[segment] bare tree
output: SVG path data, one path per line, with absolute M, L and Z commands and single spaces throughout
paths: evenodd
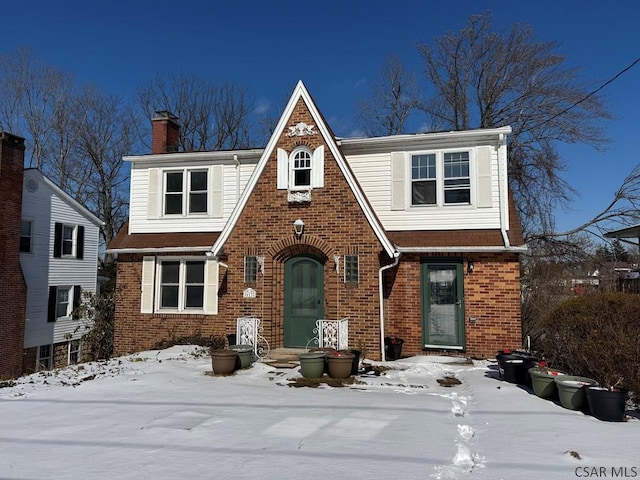
M 379 136 L 406 133 L 405 124 L 410 115 L 420 104 L 420 91 L 417 80 L 417 76 L 413 73 L 406 71 L 400 58 L 396 55 L 390 55 L 386 59 L 381 70 L 379 79 L 373 83 L 372 92 L 368 98 L 360 100 L 357 106 L 358 116 L 366 134 L 370 136 Z
M 253 106 L 245 88 L 229 83 L 216 84 L 200 77 L 183 75 L 172 75 L 167 77 L 158 76 L 145 87 L 138 91 L 137 99 L 147 119 L 151 119 L 155 111 L 166 110 L 178 116 L 181 128 L 180 146 L 183 151 L 216 150 L 242 148 L 250 145 L 249 124 L 248 116 Z M 144 127 L 140 133 L 141 140 L 148 145 L 149 133 Z
M 599 97 L 591 94 L 588 86 L 579 82 L 579 70 L 564 66 L 564 57 L 554 54 L 555 42 L 536 42 L 532 27 L 515 24 L 507 35 L 493 31 L 489 14 L 471 16 L 468 25 L 460 31 L 448 33 L 439 39 L 434 47 L 421 43 L 418 48 L 425 62 L 427 79 L 433 85 L 433 95 L 422 107 L 430 119 L 444 128 L 460 130 L 511 125 L 509 172 L 517 203 L 526 232 L 551 232 L 553 228 L 553 211 L 557 206 L 566 205 L 575 191 L 559 176 L 566 166 L 557 149 L 557 143 L 583 143 L 601 149 L 606 141 L 602 128 L 597 122 L 611 117 Z
M 78 153 L 85 161 L 79 166 L 72 187 L 77 199 L 104 222 L 101 232 L 106 245 L 113 239 L 127 218 L 128 212 L 128 174 L 123 157 L 130 153 L 135 143 L 135 126 L 138 122 L 132 112 L 132 108 L 118 97 L 105 94 L 95 87 L 86 87 L 79 98 L 81 110 L 75 130 L 79 132 Z

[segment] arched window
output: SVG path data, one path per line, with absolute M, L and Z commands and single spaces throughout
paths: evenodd
M 299 148 L 293 152 L 291 157 L 292 159 L 291 164 L 292 172 L 291 176 L 293 188 L 307 188 L 311 186 L 311 177 L 312 155 L 308 149 L 304 148 Z

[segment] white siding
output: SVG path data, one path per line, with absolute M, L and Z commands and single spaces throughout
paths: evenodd
M 235 163 L 227 162 L 225 163 L 209 164 L 195 163 L 187 168 L 209 168 L 209 172 L 217 175 L 221 170 L 222 174 L 222 184 L 217 184 L 217 188 L 222 187 L 222 194 L 223 202 L 221 210 L 215 209 L 211 215 L 195 217 L 181 216 L 174 216 L 168 217 L 149 215 L 149 180 L 150 176 L 148 165 L 132 165 L 131 174 L 131 187 L 129 229 L 130 233 L 183 232 L 219 232 L 223 228 L 248 181 L 256 165 L 255 163 L 241 163 L 239 167 Z M 170 164 L 163 164 L 161 169 L 157 170 L 158 184 L 162 185 L 162 169 L 167 168 L 186 167 L 183 163 Z M 158 189 L 157 206 L 159 212 L 162 208 L 162 186 Z M 213 188 L 217 180 L 211 176 L 209 195 L 214 195 Z
M 491 186 L 490 205 L 486 208 L 478 208 L 476 204 L 477 193 L 476 148 L 472 148 L 470 172 L 472 205 L 426 206 L 410 207 L 410 169 L 407 165 L 406 198 L 406 208 L 402 210 L 392 210 L 392 180 L 391 153 L 367 155 L 351 155 L 346 157 L 349 164 L 385 229 L 390 231 L 405 230 L 443 230 L 500 228 L 497 149 L 491 147 Z M 407 162 L 411 161 L 407 155 Z
M 67 341 L 66 333 L 74 339 L 79 338 L 84 332 L 82 321 L 69 319 L 47 322 L 49 286 L 80 285 L 83 291 L 95 292 L 97 280 L 97 264 L 99 231 L 96 225 L 72 206 L 45 183 L 40 174 L 34 171 L 25 170 L 25 183 L 30 178 L 37 180 L 39 187 L 34 193 L 24 189 L 23 198 L 23 219 L 33 220 L 33 230 L 32 253 L 21 253 L 20 259 L 27 287 L 27 298 L 25 332 L 25 348 Z M 82 260 L 71 258 L 53 258 L 54 230 L 55 222 L 84 226 L 84 255 Z

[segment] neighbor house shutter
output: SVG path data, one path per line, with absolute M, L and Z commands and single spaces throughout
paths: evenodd
M 62 237 L 63 223 L 56 222 L 54 226 L 54 243 L 53 254 L 54 258 L 60 258 L 62 255 Z
M 76 258 L 79 259 L 83 259 L 84 255 L 84 236 L 85 230 L 84 226 L 80 225 L 79 224 L 77 228 L 76 251 Z
M 321 145 L 314 150 L 312 157 L 311 185 L 314 188 L 322 188 L 324 185 L 324 145 Z
M 218 218 L 223 217 L 224 198 L 223 200 L 224 166 L 220 165 L 212 166 L 211 173 L 212 177 L 211 182 L 210 209 L 211 217 Z
M 400 152 L 391 153 L 391 210 L 406 210 L 406 192 L 405 188 L 406 174 L 406 158 L 404 153 Z
M 491 147 L 478 147 L 477 152 L 477 207 L 482 208 L 490 207 L 493 205 L 492 198 L 492 186 L 491 163 Z
M 155 262 L 155 256 L 144 256 L 142 260 L 141 294 L 141 313 L 153 313 L 154 297 Z
M 277 152 L 277 189 L 288 189 L 288 175 L 289 171 L 288 160 L 288 155 L 286 151 L 278 147 Z
M 81 304 L 82 294 L 82 290 L 81 286 L 77 285 L 76 284 L 73 288 L 73 304 L 72 317 L 73 319 L 77 319 L 81 318 L 77 311 Z
M 218 314 L 218 289 L 219 267 L 218 263 L 214 257 L 207 257 L 205 267 L 206 275 L 204 291 L 204 310 L 206 314 Z
M 56 321 L 56 316 L 57 294 L 57 286 L 49 286 L 48 307 L 48 312 L 47 321 L 52 322 Z
M 159 215 L 158 210 L 161 203 L 159 197 L 159 169 L 155 168 L 150 168 L 148 174 L 148 190 L 147 213 L 147 219 L 158 219 Z

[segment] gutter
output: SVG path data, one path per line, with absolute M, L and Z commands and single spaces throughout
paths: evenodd
M 383 296 L 384 292 L 383 283 L 383 272 L 388 269 L 392 268 L 398 265 L 400 258 L 401 253 L 398 249 L 394 254 L 394 263 L 384 266 L 379 269 L 379 294 L 380 316 L 380 331 L 381 353 L 381 361 L 386 361 L 386 358 L 384 344 L 385 327 L 384 326 L 384 303 Z
M 525 252 L 528 250 L 526 246 L 514 246 L 509 245 L 505 246 L 465 246 L 453 247 L 449 246 L 431 247 L 397 247 L 397 250 L 401 253 L 427 253 L 450 252 L 460 253 L 461 252 L 490 253 L 513 252 Z
M 193 252 L 206 252 L 211 250 L 210 245 L 205 247 L 160 247 L 138 248 L 107 249 L 105 253 L 115 254 L 136 253 L 153 253 L 172 252 L 176 253 Z

